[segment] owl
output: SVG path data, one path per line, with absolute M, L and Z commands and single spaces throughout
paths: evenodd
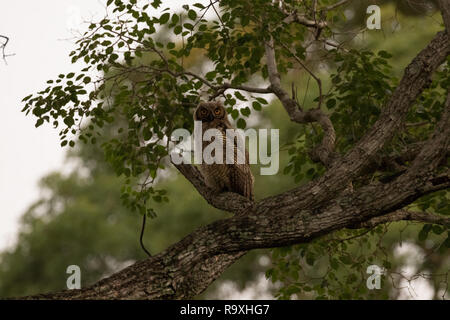
M 253 190 L 254 178 L 251 172 L 249 164 L 249 158 L 247 150 L 245 150 L 245 162 L 241 164 L 237 162 L 237 141 L 227 141 L 226 132 L 227 129 L 234 129 L 228 119 L 226 111 L 221 102 L 201 102 L 197 107 L 194 113 L 194 120 L 198 121 L 202 121 L 202 136 L 206 130 L 213 128 L 218 130 L 223 134 L 218 138 L 222 139 L 223 151 L 224 159 L 223 164 L 214 163 L 210 164 L 205 164 L 203 160 L 199 168 L 204 178 L 206 185 L 218 193 L 227 191 L 237 193 L 253 201 L 254 199 Z M 227 143 L 234 152 L 234 164 L 227 164 L 225 160 L 226 150 Z M 203 149 L 212 142 L 213 141 L 203 141 Z

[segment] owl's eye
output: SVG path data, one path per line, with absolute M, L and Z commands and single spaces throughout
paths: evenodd
M 207 110 L 205 109 L 201 109 L 200 112 L 201 115 L 203 116 L 207 114 Z
M 214 111 L 215 116 L 216 115 L 219 115 L 221 111 L 220 108 L 216 108 Z

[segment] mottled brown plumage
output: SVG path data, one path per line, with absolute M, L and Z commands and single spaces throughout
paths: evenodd
M 212 128 L 217 129 L 222 133 L 221 138 L 223 142 L 223 151 L 224 159 L 223 164 L 209 164 L 201 163 L 200 170 L 208 186 L 217 192 L 224 192 L 228 191 L 240 194 L 252 200 L 254 199 L 253 188 L 254 178 L 250 170 L 248 153 L 245 149 L 245 163 L 241 164 L 237 163 L 237 141 L 227 141 L 226 133 L 226 129 L 234 129 L 229 121 L 227 117 L 226 110 L 220 102 L 201 102 L 198 106 L 194 113 L 194 120 L 198 121 L 202 121 L 202 135 L 207 130 Z M 231 143 L 234 151 L 234 164 L 226 164 L 225 160 L 226 150 L 226 145 Z M 203 149 L 213 141 L 203 141 Z

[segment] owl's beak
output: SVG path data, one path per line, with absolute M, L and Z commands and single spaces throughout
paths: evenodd
M 202 122 L 210 122 L 214 120 L 214 118 L 212 114 L 213 113 L 209 113 L 207 117 L 202 120 Z

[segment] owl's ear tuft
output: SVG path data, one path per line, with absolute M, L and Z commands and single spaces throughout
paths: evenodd
M 198 103 L 200 104 L 197 105 L 197 109 L 200 107 L 206 107 L 208 103 L 209 102 L 202 101 Z
M 202 107 L 210 108 L 212 107 L 223 106 L 221 102 L 222 101 L 202 101 L 198 104 L 197 108 Z
M 223 107 L 223 105 L 221 101 L 214 101 L 214 106 L 217 107 Z

